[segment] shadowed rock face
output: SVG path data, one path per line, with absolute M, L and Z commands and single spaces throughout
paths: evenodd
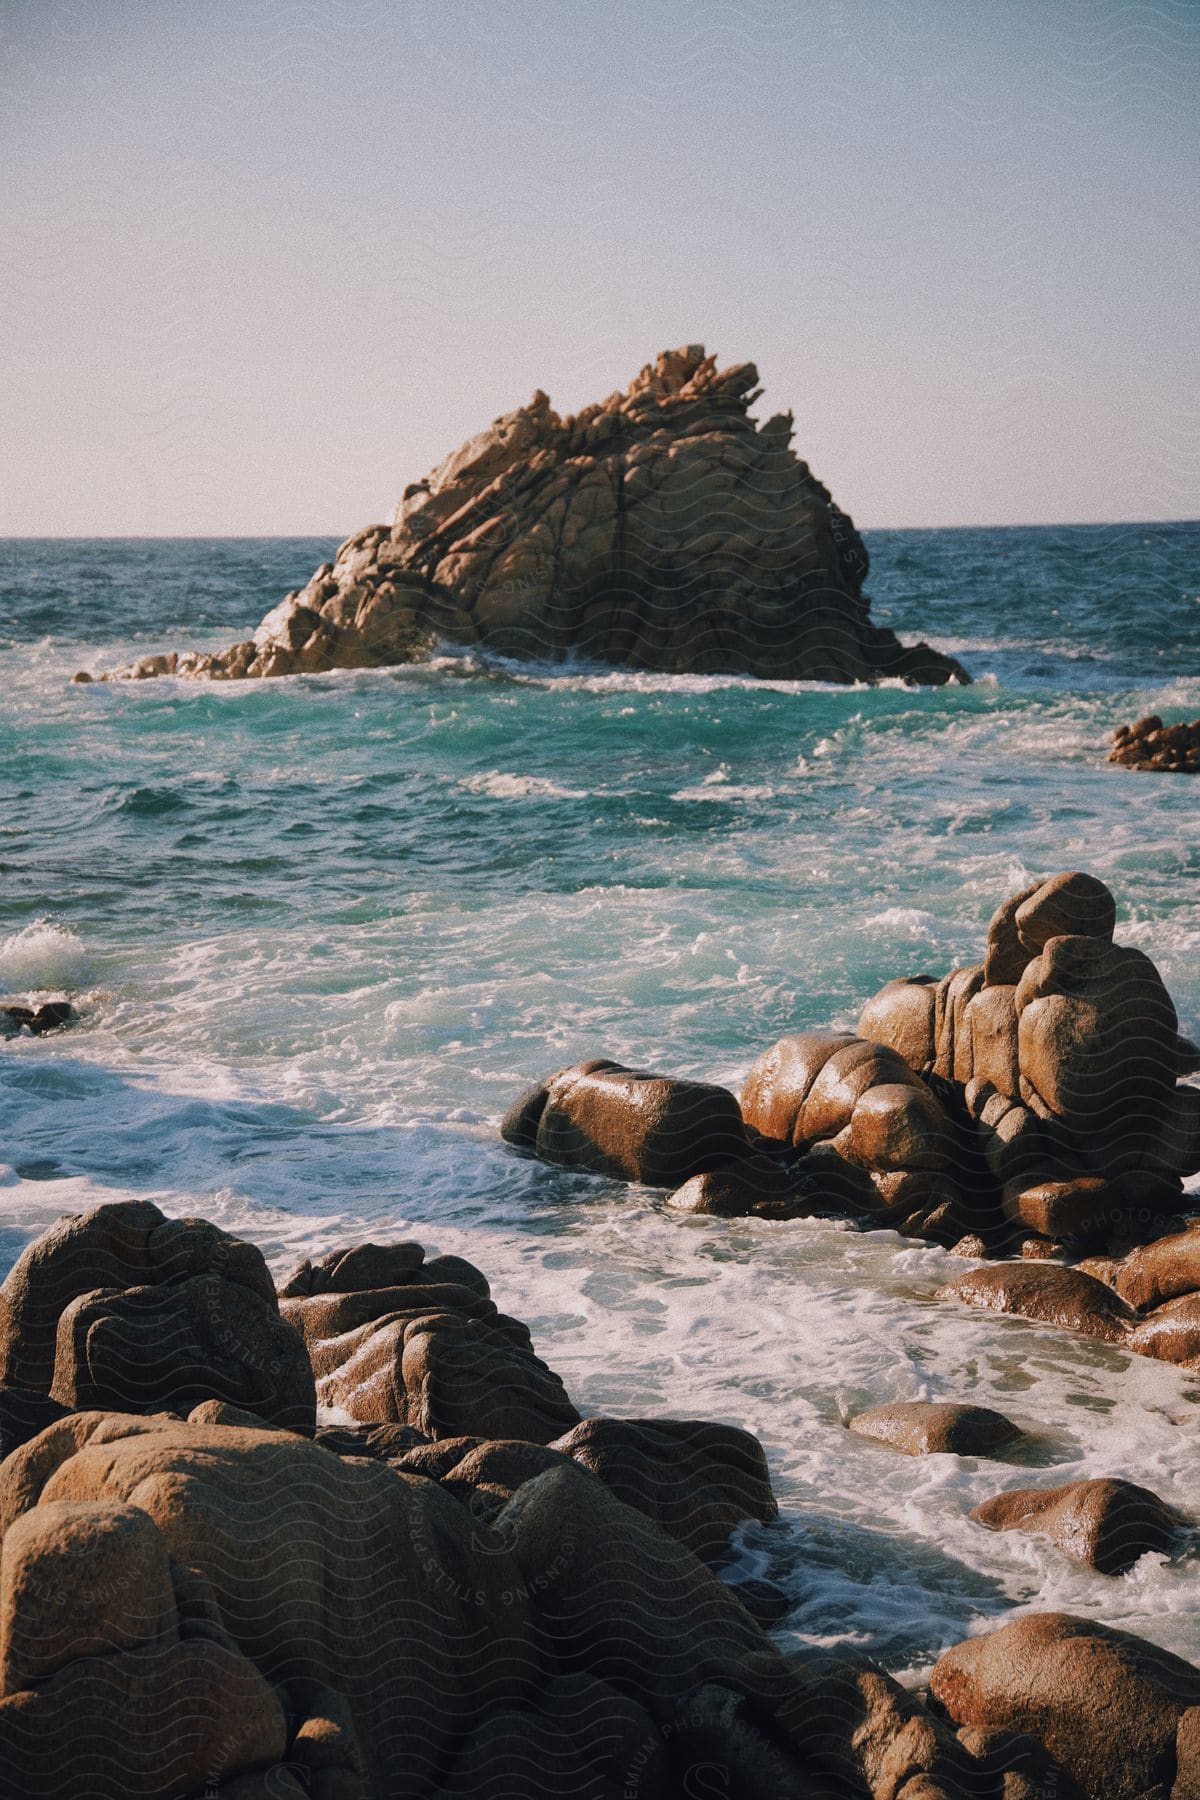
M 970 680 L 956 660 L 870 624 L 862 585 L 869 559 L 853 524 L 791 448 L 791 413 L 756 424 L 748 410 L 761 392 L 753 363 L 720 370 L 699 345 L 662 353 L 628 387 L 570 417 L 559 417 L 540 389 L 528 405 L 502 417 L 406 490 L 390 524 L 363 528 L 263 620 L 252 638 L 219 653 L 173 652 L 144 658 L 117 674 L 137 678 L 167 673 L 227 679 L 394 665 L 421 659 L 442 639 L 516 658 L 561 659 L 569 655 L 663 672 L 716 672 L 848 682 L 899 678 L 916 685 Z

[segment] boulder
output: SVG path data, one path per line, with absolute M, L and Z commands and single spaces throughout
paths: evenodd
M 1200 1670 L 1130 1634 L 1065 1614 L 1029 1614 L 998 1630 L 955 1646 L 939 1659 L 930 1678 L 930 1693 L 956 1725 L 1031 1735 L 1045 1748 L 1089 1800 L 1145 1800 L 1149 1794 L 1181 1797 L 1176 1736 L 1187 1713 L 1200 1702 Z
M 1139 951 L 1083 936 L 1057 936 L 1027 966 L 1016 989 L 1021 1098 L 1037 1112 L 1058 1122 L 1088 1167 L 1110 1178 L 1163 1160 L 1162 1129 L 1175 1081 L 1176 1014 L 1153 963 Z
M 171 1561 L 163 1535 L 145 1509 L 98 1497 L 90 1501 L 50 1500 L 8 1524 L 0 1567 L 0 1792 L 5 1800 L 46 1800 L 86 1792 L 89 1800 L 169 1800 L 212 1790 L 218 1780 L 283 1760 L 288 1731 L 281 1697 L 222 1627 L 202 1576 Z
M 753 1154 L 740 1163 L 694 1176 L 667 1199 L 667 1205 L 682 1212 L 720 1217 L 757 1217 L 782 1220 L 819 1215 L 854 1217 L 879 1210 L 879 1195 L 869 1175 L 828 1145 L 820 1145 L 784 1165 L 766 1155 Z
M 1129 1347 L 1141 1354 L 1178 1364 L 1200 1367 L 1200 1293 L 1186 1293 L 1164 1303 L 1147 1314 L 1136 1324 L 1129 1337 Z
M 985 975 L 987 987 L 1017 983 L 1030 959 L 1042 950 L 1051 938 L 1059 936 L 1085 936 L 1111 942 L 1116 918 L 1115 902 L 1110 890 L 1096 878 L 1080 871 L 1069 871 L 1036 882 L 1000 904 L 989 923 Z
M 1200 1223 L 1194 1223 L 1182 1231 L 1162 1237 L 1149 1244 L 1136 1246 L 1122 1258 L 1111 1262 L 1104 1277 L 1127 1304 L 1137 1311 L 1151 1310 L 1170 1300 L 1200 1290 Z
M 1108 1575 L 1124 1574 L 1144 1553 L 1169 1551 L 1182 1522 L 1152 1491 L 1121 1479 L 1080 1480 L 1050 1489 L 1024 1488 L 1004 1492 L 974 1507 L 969 1517 L 987 1528 L 1000 1531 L 1015 1530 L 1043 1534 L 1067 1555 Z
M 1159 715 L 1148 715 L 1131 724 L 1119 726 L 1114 733 L 1108 761 L 1144 771 L 1200 773 L 1200 720 L 1165 726 Z
M 1076 1331 L 1112 1344 L 1127 1343 L 1136 1317 L 1108 1286 L 1081 1271 L 1037 1261 L 1009 1262 L 970 1270 L 937 1291 L 937 1298 L 956 1300 Z
M 0 1527 L 5 1533 L 4 1573 L 13 1531 L 39 1533 L 59 1502 L 125 1504 L 158 1530 L 172 1558 L 207 1581 L 216 1626 L 249 1662 L 256 1685 L 313 1682 L 343 1697 L 367 1763 L 370 1792 L 433 1796 L 450 1753 L 477 1721 L 482 1706 L 529 1706 L 536 1698 L 543 1670 L 520 1571 L 500 1542 L 482 1551 L 470 1512 L 436 1484 L 367 1458 L 347 1459 L 287 1432 L 85 1412 L 63 1419 L 0 1466 Z M 126 1723 L 140 1754 L 163 1753 L 157 1726 L 173 1717 L 168 1709 Z M 203 1720 L 213 1684 L 200 1672 L 181 1695 Z M 171 1793 L 199 1792 L 212 1768 L 229 1768 L 206 1739 L 207 1767 Z M 260 1749 L 250 1768 L 281 1758 L 284 1744 L 281 1719 L 278 1739 Z M 139 1580 L 148 1597 L 137 1606 L 160 1606 L 161 1573 Z M 247 1701 L 237 1731 L 249 1731 L 256 1713 Z M 164 1664 L 161 1631 L 153 1642 L 158 1664 Z
M 935 1013 L 937 980 L 931 975 L 892 979 L 866 1003 L 857 1022 L 858 1037 L 893 1048 L 916 1073 L 932 1071 L 937 1052 Z
M 933 685 L 970 679 L 955 659 L 871 624 L 862 585 L 869 558 L 851 522 L 791 448 L 791 415 L 776 415 L 759 426 L 748 411 L 761 392 L 753 363 L 717 370 L 715 359 L 695 345 L 661 353 L 628 387 L 572 416 L 560 417 L 539 389 L 528 405 L 500 418 L 406 490 L 389 527 L 375 524 L 353 534 L 301 590 L 289 593 L 246 639 L 221 652 L 149 655 L 118 673 L 135 678 L 163 675 L 244 678 L 407 663 L 428 655 L 442 638 L 514 658 L 558 659 L 577 654 L 600 662 L 673 672 L 718 672 L 849 682 L 894 678 Z
M 538 1443 L 549 1442 L 580 1419 L 559 1378 L 534 1352 L 526 1326 L 502 1313 L 475 1289 L 449 1283 L 426 1286 L 414 1283 L 398 1287 L 284 1300 L 280 1304 L 285 1319 L 304 1339 L 317 1377 L 317 1395 L 322 1405 L 340 1408 L 356 1420 L 412 1426 L 425 1437 L 519 1438 Z
M 152 1202 L 130 1201 L 104 1204 L 80 1215 L 65 1215 L 23 1251 L 0 1288 L 0 1382 L 48 1393 L 54 1373 L 59 1318 L 72 1300 L 96 1290 L 169 1284 L 200 1275 L 211 1275 L 274 1306 L 275 1290 L 260 1250 L 199 1219 L 168 1219 Z
M 844 1034 L 827 1035 L 812 1033 L 785 1037 L 756 1060 L 747 1076 L 740 1101 L 747 1125 L 767 1136 L 804 1148 L 828 1139 L 841 1154 L 861 1167 L 886 1172 L 906 1168 L 943 1168 L 951 1156 L 951 1129 L 938 1100 L 895 1049 Z
M 765 1524 L 779 1516 L 765 1455 L 757 1437 L 732 1425 L 698 1420 L 630 1420 L 597 1417 L 585 1419 L 550 1446 L 591 1472 L 621 1501 L 656 1523 L 663 1531 L 705 1561 L 715 1561 L 724 1552 L 733 1529 L 749 1518 Z
M 585 1469 L 573 1465 L 552 1469 L 521 1486 L 496 1520 L 496 1532 L 516 1560 L 525 1590 L 537 1595 L 539 1623 L 559 1661 L 569 1668 L 637 1696 L 660 1725 L 670 1722 L 680 1699 L 712 1681 L 745 1694 L 758 1716 L 769 1718 L 786 1703 L 791 1687 L 786 1663 L 734 1596 L 692 1552 L 617 1498 Z
M 986 1407 L 961 1403 L 916 1401 L 886 1403 L 851 1418 L 848 1428 L 857 1435 L 914 1456 L 935 1453 L 988 1456 L 1015 1443 L 1022 1436 L 1021 1429 L 1003 1415 Z
M 751 1149 L 736 1098 L 723 1087 L 650 1074 L 600 1059 L 561 1070 L 517 1101 L 501 1125 L 504 1140 L 551 1163 L 654 1186 L 677 1187 L 697 1174 L 743 1160 Z
M 51 1396 L 69 1410 L 184 1411 L 207 1399 L 226 1401 L 290 1430 L 311 1431 L 315 1425 L 316 1394 L 313 1373 L 302 1339 L 274 1306 L 249 1289 L 210 1273 L 160 1286 L 101 1289 L 70 1301 L 59 1319 Z
M 797 1686 L 791 1708 L 794 1737 L 823 1780 L 816 1792 L 832 1796 L 870 1795 L 873 1800 L 967 1800 L 968 1796 L 991 1800 L 992 1790 L 980 1782 L 970 1754 L 956 1740 L 943 1719 L 929 1712 L 919 1699 L 867 1658 L 850 1650 L 822 1651 L 805 1648 L 788 1656 Z

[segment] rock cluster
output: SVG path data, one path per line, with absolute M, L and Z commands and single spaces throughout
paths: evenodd
M 421 659 L 443 640 L 514 658 L 554 659 L 575 656 L 645 669 L 855 682 L 897 678 L 916 685 L 970 680 L 956 660 L 872 624 L 862 586 L 869 560 L 854 526 L 791 448 L 791 413 L 757 424 L 748 411 L 761 392 L 752 363 L 720 370 L 700 345 L 662 353 L 628 387 L 570 417 L 559 417 L 540 389 L 527 406 L 503 416 L 407 489 L 391 524 L 363 528 L 263 619 L 253 637 L 220 652 L 148 655 L 118 674 L 136 678 L 168 674 L 226 679 L 396 665 Z
M 426 1257 L 418 1244 L 360 1245 L 299 1266 L 277 1299 L 258 1251 L 200 1220 L 167 1220 L 148 1203 L 121 1203 L 63 1219 L 22 1255 L 0 1292 L 0 1797 L 27 1800 L 86 1793 L 90 1800 L 392 1800 L 497 1800 L 567 1793 L 589 1800 L 680 1800 L 719 1767 L 734 1793 L 949 1800 L 998 1788 L 987 1765 L 933 1712 L 862 1657 L 781 1653 L 718 1574 L 734 1526 L 777 1513 L 762 1448 L 747 1432 L 708 1421 L 581 1419 L 519 1325 L 495 1311 L 482 1273 L 458 1257 Z M 367 1349 L 372 1367 L 335 1390 L 356 1400 L 349 1424 L 316 1425 L 312 1396 Z M 137 1323 L 149 1294 L 160 1353 Z
M 520 1325 L 494 1310 L 482 1272 L 457 1257 L 426 1257 L 418 1244 L 359 1245 L 298 1267 L 276 1301 L 259 1252 L 200 1220 L 167 1221 L 151 1204 L 122 1203 L 63 1220 L 25 1252 L 0 1291 L 0 1797 L 4 1800 L 393 1800 L 534 1800 L 567 1793 L 582 1800 L 679 1800 L 717 1785 L 750 1800 L 1017 1800 L 1039 1794 L 1191 1796 L 1200 1777 L 1200 1672 L 1125 1634 L 1057 1615 L 1030 1618 L 945 1653 L 924 1699 L 857 1654 L 779 1650 L 719 1574 L 733 1527 L 777 1514 L 762 1447 L 745 1431 L 703 1421 L 580 1419 Z M 977 1408 L 933 1408 L 926 1442 L 908 1449 L 967 1451 L 1006 1442 L 1006 1421 Z M 147 1293 L 165 1350 L 157 1357 L 135 1332 L 128 1359 L 93 1354 L 79 1319 L 119 1336 Z M 333 1378 L 356 1403 L 349 1423 L 315 1425 L 311 1394 Z M 1071 1511 L 1062 1499 L 1009 1494 L 1007 1525 L 1035 1513 L 1050 1530 Z M 1108 1502 L 1109 1517 L 1132 1503 L 1155 1528 L 1154 1497 L 1132 1488 Z M 204 1283 L 217 1325 L 197 1326 L 195 1283 Z M 360 1378 L 339 1376 L 379 1339 Z M 85 1369 L 92 1384 L 83 1403 L 67 1390 Z
M 1200 1365 L 1200 1227 L 1183 1231 L 1183 1177 L 1200 1170 L 1200 1090 L 1184 1079 L 1200 1069 L 1200 1052 L 1179 1034 L 1175 1009 L 1155 966 L 1143 952 L 1113 943 L 1116 902 L 1103 882 L 1072 870 L 1032 884 L 1003 902 L 991 919 L 984 961 L 943 975 L 893 979 L 862 1008 L 857 1034 L 808 1032 L 785 1036 L 753 1062 L 738 1098 L 725 1089 L 594 1061 L 558 1072 L 518 1099 L 500 1127 L 507 1142 L 557 1164 L 673 1189 L 668 1205 L 694 1213 L 784 1219 L 824 1212 L 898 1230 L 982 1259 L 1020 1252 L 1020 1259 L 963 1274 L 943 1295 L 1078 1330 L 1147 1355 Z
M 1113 745 L 1108 760 L 1134 769 L 1170 772 L 1200 773 L 1200 719 L 1165 727 L 1159 715 L 1148 715 L 1131 724 L 1118 727 L 1113 736 Z

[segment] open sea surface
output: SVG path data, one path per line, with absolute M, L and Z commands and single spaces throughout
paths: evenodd
M 1112 727 L 1151 710 L 1171 721 L 1200 715 L 1200 524 L 869 533 L 875 618 L 960 656 L 977 679 L 972 689 L 853 688 L 488 664 L 461 653 L 407 669 L 250 682 L 69 685 L 73 670 L 108 668 L 147 651 L 234 642 L 336 547 L 323 540 L 0 541 L 1 991 L 67 993 L 83 1013 L 73 1032 L 0 1044 L 0 1273 L 59 1212 L 137 1195 L 255 1239 L 277 1269 L 337 1244 L 405 1235 L 476 1260 L 584 1411 L 726 1418 L 762 1436 L 785 1514 L 780 1526 L 745 1533 L 741 1566 L 783 1582 L 794 1602 L 780 1637 L 862 1647 L 911 1680 L 947 1645 L 1023 1609 L 1065 1609 L 1120 1624 L 1200 1661 L 1200 1556 L 1148 1556 L 1120 1580 L 1075 1567 L 1040 1539 L 973 1526 L 967 1509 L 1004 1486 L 1125 1475 L 1200 1518 L 1200 1376 L 1077 1337 L 931 1299 L 962 1264 L 940 1249 L 828 1222 L 729 1222 L 672 1216 L 661 1194 L 534 1164 L 499 1143 L 497 1121 L 524 1083 L 592 1054 L 736 1085 L 757 1053 L 788 1030 L 853 1026 L 862 1002 L 887 978 L 979 960 L 991 910 L 1033 877 L 1075 866 L 1099 874 L 1118 896 L 1118 936 L 1157 961 L 1189 1035 L 1200 1034 L 1200 780 L 1130 773 L 1104 761 Z M 995 1406 L 1038 1435 L 1036 1467 L 949 1456 L 909 1459 L 846 1434 L 849 1414 L 887 1398 L 955 1398 Z

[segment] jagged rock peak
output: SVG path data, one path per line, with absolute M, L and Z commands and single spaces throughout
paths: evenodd
M 862 586 L 869 558 L 852 521 L 791 448 L 793 414 L 775 414 L 760 426 L 748 410 L 761 395 L 756 366 L 749 361 L 721 370 L 700 344 L 662 352 L 621 392 L 562 417 L 539 388 L 527 406 L 505 414 L 405 489 L 389 523 L 359 530 L 310 579 L 271 610 L 251 638 L 222 651 L 150 656 L 117 673 L 134 677 L 166 674 L 234 678 L 393 665 L 419 659 L 447 642 L 519 659 L 580 658 L 671 673 L 738 673 L 771 678 L 936 683 L 970 679 L 954 659 L 871 624 Z

